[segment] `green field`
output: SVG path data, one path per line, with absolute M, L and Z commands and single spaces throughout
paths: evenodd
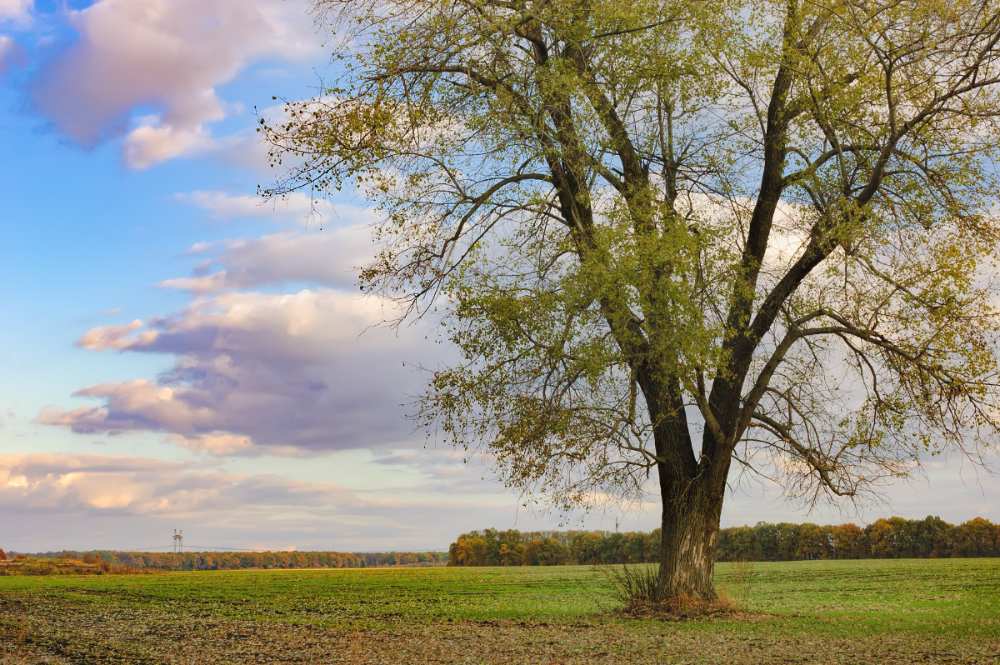
M 208 572 L 130 576 L 0 577 L 0 663 L 699 663 L 1000 663 L 1000 559 L 833 561 L 756 564 L 749 592 L 736 588 L 729 563 L 717 565 L 718 586 L 744 598 L 748 612 L 736 618 L 670 622 L 619 616 L 603 577 L 588 567 L 368 569 Z

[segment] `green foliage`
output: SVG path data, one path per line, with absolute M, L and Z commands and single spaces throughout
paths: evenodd
M 459 349 L 458 361 L 435 371 L 413 417 L 430 435 L 486 456 L 506 486 L 561 508 L 643 500 L 649 490 L 661 493 L 665 561 L 689 562 L 668 580 L 699 580 L 689 591 L 711 597 L 710 557 L 734 460 L 748 479 L 770 479 L 802 503 L 877 493 L 891 480 L 919 474 L 927 457 L 954 450 L 979 463 L 999 438 L 997 284 L 990 276 L 998 253 L 996 160 L 1000 153 L 1000 43 L 996 10 L 987 0 L 815 0 L 460 0 L 314 0 L 317 13 L 333 29 L 338 76 L 316 99 L 288 103 L 284 120 L 261 126 L 276 161 L 290 155 L 294 165 L 265 196 L 355 188 L 381 212 L 373 231 L 380 255 L 360 272 L 361 290 L 398 306 L 396 324 L 419 315 L 440 320 L 441 336 Z M 786 558 L 828 556 L 822 534 L 778 524 L 776 546 Z M 903 545 L 876 539 L 873 546 L 895 551 Z
M 649 469 L 682 483 L 711 467 L 720 492 L 733 455 L 780 480 L 792 496 L 856 495 L 913 472 L 923 455 L 956 447 L 976 453 L 995 431 L 996 331 L 992 286 L 980 278 L 996 253 L 994 160 L 1000 145 L 1000 73 L 992 14 L 980 0 L 879 2 L 863 8 L 833 0 L 817 2 L 657 0 L 398 2 L 390 12 L 374 1 L 315 0 L 316 13 L 334 29 L 339 79 L 314 100 L 287 104 L 286 122 L 262 127 L 277 159 L 288 153 L 299 163 L 265 195 L 279 196 L 301 188 L 317 194 L 355 184 L 384 214 L 373 230 L 383 253 L 361 273 L 362 290 L 400 302 L 402 316 L 434 308 L 464 360 L 435 373 L 417 417 L 421 424 L 461 447 L 480 442 L 510 487 L 539 491 L 560 506 L 640 496 Z M 683 404 L 696 408 L 705 427 L 688 422 Z M 691 441 L 701 433 L 701 458 Z

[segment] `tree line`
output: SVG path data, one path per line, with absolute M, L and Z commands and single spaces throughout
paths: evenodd
M 984 557 L 1000 556 L 1000 525 L 978 517 L 958 525 L 949 524 L 939 517 L 929 516 L 922 520 L 909 520 L 899 517 L 883 518 L 863 527 L 853 524 L 829 525 L 758 522 L 755 526 L 730 527 L 720 530 L 716 551 L 716 561 L 754 560 L 759 561 L 785 561 L 831 559 Z M 496 566 L 655 563 L 659 562 L 660 528 L 648 533 L 637 532 L 615 533 L 604 531 L 532 531 L 486 529 L 462 534 L 449 547 L 448 566 Z
M 185 571 L 206 570 L 327 568 L 355 568 L 401 566 L 424 566 L 445 565 L 448 554 L 441 552 L 361 552 L 351 553 L 322 551 L 308 552 L 145 552 L 124 552 L 101 550 L 84 552 L 64 550 L 60 551 L 30 554 L 29 557 L 40 558 L 72 559 L 87 562 L 104 562 L 112 567 L 145 570 Z
M 512 529 L 504 530 L 486 529 L 462 534 L 449 547 L 448 566 L 510 566 L 533 565 L 563 565 L 636 562 L 649 563 L 658 561 L 660 538 L 660 528 L 648 533 L 635 532 L 615 533 L 603 531 L 540 531 L 522 532 Z
M 753 526 L 732 527 L 720 530 L 717 551 L 719 561 L 747 560 L 776 561 L 830 559 L 895 558 L 936 558 L 993 557 L 1000 556 L 1000 526 L 980 516 L 955 526 L 938 517 L 928 516 L 921 520 L 910 520 L 899 517 L 882 518 L 864 527 L 851 523 L 834 526 L 828 525 L 779 523 L 771 524 L 761 522 Z

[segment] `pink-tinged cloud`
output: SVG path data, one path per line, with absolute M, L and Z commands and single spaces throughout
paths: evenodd
M 196 154 L 214 145 L 207 125 L 226 117 L 226 105 L 217 97 L 216 88 L 232 79 L 251 62 L 270 57 L 299 60 L 318 55 L 318 38 L 304 0 L 99 0 L 88 8 L 71 12 L 69 20 L 80 39 L 40 73 L 32 94 L 38 110 L 51 119 L 56 129 L 86 147 L 124 135 L 123 155 L 128 165 L 139 170 L 178 156 Z M 153 109 L 155 113 L 133 118 L 136 108 Z
M 197 465 L 133 457 L 111 457 L 95 455 L 9 454 L 0 456 L 0 507 L 6 510 L 109 512 L 145 515 L 193 515 L 203 511 L 236 511 L 259 510 L 265 506 L 271 511 L 285 507 L 320 509 L 334 505 L 357 509 L 361 503 L 349 489 L 334 485 L 291 480 L 271 475 L 250 476 L 198 469 Z
M 34 0 L 0 0 L 0 21 L 24 22 L 30 15 L 34 4 Z
M 208 455 L 320 454 L 342 449 L 387 446 L 404 439 L 411 429 L 400 405 L 420 391 L 425 378 L 402 364 L 427 354 L 417 349 L 417 334 L 398 335 L 384 328 L 365 330 L 382 319 L 379 307 L 332 289 L 317 289 L 286 295 L 231 293 L 197 299 L 176 316 L 146 322 L 94 328 L 77 341 L 82 348 L 173 355 L 173 367 L 157 379 L 102 383 L 79 390 L 76 396 L 99 401 L 99 405 L 67 409 L 48 407 L 36 418 L 37 422 L 69 428 L 79 433 L 165 432 L 180 446 Z
M 293 193 L 286 197 L 268 201 L 256 195 L 233 195 L 219 191 L 194 191 L 175 195 L 176 200 L 193 205 L 206 211 L 215 220 L 224 220 L 254 218 L 271 220 L 277 222 L 303 222 L 315 213 L 321 214 L 330 212 L 328 204 L 321 200 L 317 201 L 302 193 Z
M 239 239 L 205 247 L 191 248 L 190 254 L 217 252 L 214 257 L 199 264 L 194 277 L 172 279 L 161 282 L 157 286 L 184 290 L 203 295 L 270 285 L 297 283 L 356 290 L 358 268 L 369 261 L 373 251 L 369 230 L 362 228 L 353 229 L 340 227 L 308 233 L 284 233 L 268 235 L 257 239 Z
M 142 328 L 143 324 L 141 320 L 136 319 L 129 323 L 94 328 L 77 340 L 77 345 L 87 349 L 102 350 L 113 349 L 124 350 L 133 344 L 135 340 L 129 338 L 132 333 Z M 156 335 L 151 331 L 145 331 L 145 335 Z
M 537 524 L 530 513 L 518 515 L 514 501 L 477 487 L 461 489 L 451 486 L 447 494 L 432 495 L 408 488 L 386 488 L 374 493 L 332 483 L 303 481 L 270 474 L 244 475 L 188 463 L 119 456 L 44 454 L 0 455 L 0 511 L 4 516 L 0 545 L 8 551 L 32 552 L 67 549 L 171 549 L 173 529 L 183 528 L 185 549 L 254 548 L 354 551 L 445 549 L 458 533 L 486 525 L 525 528 L 550 528 L 553 523 Z
M 28 59 L 25 51 L 11 36 L 0 34 L 0 76 L 11 68 L 27 65 Z

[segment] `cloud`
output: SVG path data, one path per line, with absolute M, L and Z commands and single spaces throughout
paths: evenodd
M 194 156 L 213 147 L 213 142 L 209 131 L 201 124 L 190 126 L 164 125 L 160 117 L 145 118 L 139 126 L 134 129 L 126 136 L 123 148 L 123 156 L 126 163 L 131 167 L 138 170 L 144 170 L 152 166 L 180 156 Z M 220 114 L 213 114 L 204 120 L 221 120 L 224 116 Z
M 236 474 L 189 463 L 120 456 L 44 454 L 0 454 L 0 511 L 4 513 L 3 546 L 9 551 L 109 548 L 113 549 L 170 548 L 172 529 L 183 528 L 186 548 L 213 549 L 230 547 L 282 549 L 294 544 L 299 550 L 376 551 L 445 548 L 458 533 L 486 525 L 531 527 L 529 514 L 518 525 L 513 501 L 470 494 L 461 502 L 453 495 L 433 497 L 392 490 L 365 492 L 341 485 L 292 479 L 270 474 Z
M 215 220 L 246 219 L 250 218 L 265 219 L 277 222 L 301 222 L 316 216 L 323 216 L 337 212 L 324 200 L 315 200 L 301 193 L 293 193 L 283 198 L 267 200 L 255 195 L 239 195 L 235 196 L 219 191 L 196 191 L 174 195 L 177 200 L 196 206 L 210 213 L 210 217 Z M 345 207 L 352 211 L 357 209 Z
M 233 79 L 250 62 L 270 57 L 300 61 L 318 54 L 319 40 L 303 0 L 101 0 L 84 9 L 70 12 L 68 19 L 80 38 L 40 73 L 31 93 L 38 110 L 51 119 L 56 129 L 87 148 L 109 139 L 124 136 L 123 156 L 128 165 L 139 170 L 178 156 L 196 154 L 215 145 L 207 125 L 226 117 L 226 106 L 218 97 L 216 87 Z M 132 114 L 138 108 L 156 111 L 133 120 Z
M 351 448 L 384 449 L 407 438 L 412 429 L 401 406 L 422 391 L 427 377 L 406 364 L 433 356 L 436 345 L 425 342 L 426 324 L 419 323 L 402 331 L 376 326 L 394 313 L 383 311 L 381 301 L 358 297 L 354 267 L 369 262 L 373 251 L 368 230 L 359 225 L 369 220 L 370 212 L 347 207 L 341 209 L 355 227 L 335 226 L 319 232 L 280 232 L 257 238 L 197 243 L 186 254 L 205 258 L 190 277 L 166 280 L 157 286 L 187 290 L 196 295 L 187 307 L 172 315 L 94 327 L 79 337 L 76 345 L 87 350 L 164 355 L 171 360 L 169 369 L 156 377 L 99 383 L 79 389 L 73 396 L 91 403 L 73 407 L 50 406 L 40 411 L 35 421 L 89 435 L 159 432 L 175 444 L 201 455 L 221 457 L 262 455 L 313 456 Z M 259 211 L 254 199 L 207 191 L 190 199 L 222 214 Z M 289 294 L 250 290 L 284 288 L 290 285 L 309 288 Z
M 198 453 L 213 455 L 311 455 L 346 449 L 383 447 L 404 439 L 410 430 L 400 405 L 422 389 L 423 378 L 403 363 L 427 355 L 427 350 L 417 351 L 418 329 L 398 336 L 383 327 L 363 332 L 383 317 L 377 303 L 366 302 L 331 289 L 315 289 L 288 295 L 230 293 L 196 299 L 188 308 L 171 317 L 93 328 L 76 342 L 85 349 L 173 355 L 173 366 L 156 380 L 139 379 L 96 384 L 77 391 L 76 396 L 100 401 L 100 405 L 67 409 L 48 407 L 35 420 L 86 434 L 155 431 L 170 434 L 173 441 Z
M 8 70 L 14 67 L 26 65 L 28 61 L 25 51 L 13 38 L 8 35 L 0 34 L 0 76 Z
M 192 515 L 205 511 L 242 511 L 266 508 L 294 507 L 356 506 L 361 503 L 348 488 L 286 479 L 271 475 L 246 476 L 218 471 L 205 471 L 192 464 L 131 457 L 114 457 L 91 455 L 24 454 L 0 455 L 0 504 L 5 510 L 111 512 L 145 515 Z
M 192 254 L 206 253 L 214 250 L 218 255 L 198 265 L 195 277 L 168 279 L 156 286 L 185 290 L 203 295 L 270 285 L 297 283 L 356 290 L 357 268 L 371 260 L 372 246 L 369 230 L 361 228 L 332 228 L 321 232 L 297 234 L 285 233 L 268 235 L 257 239 L 240 239 L 209 246 L 195 246 L 188 251 Z
M 355 227 L 366 226 L 375 220 L 370 208 L 344 204 L 333 204 L 322 198 L 313 198 L 301 192 L 296 192 L 266 200 L 258 195 L 243 194 L 234 195 L 221 191 L 193 191 L 174 194 L 177 201 L 197 207 L 209 213 L 208 218 L 215 221 L 228 221 L 236 219 L 259 219 L 280 223 L 294 223 L 298 225 L 314 225 L 321 229 L 331 226 L 340 227 Z
M 416 488 L 422 491 L 437 495 L 483 494 L 503 492 L 503 485 L 494 478 L 494 474 L 486 468 L 484 459 L 473 455 L 467 451 L 455 450 L 450 447 L 431 449 L 426 447 L 418 451 L 394 451 L 387 455 L 380 455 L 373 458 L 372 463 L 390 468 L 417 472 L 427 481 Z
M 31 13 L 34 4 L 34 0 L 0 0 L 0 21 L 23 22 L 27 20 Z

